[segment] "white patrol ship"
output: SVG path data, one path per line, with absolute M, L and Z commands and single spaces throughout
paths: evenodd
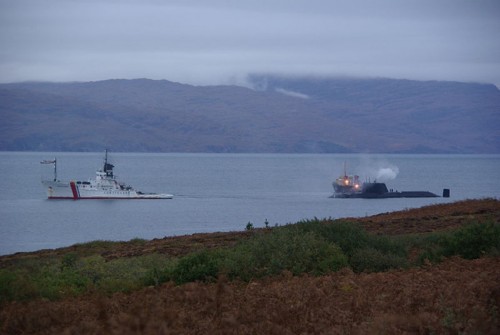
M 54 176 L 53 180 L 42 180 L 42 184 L 47 188 L 47 193 L 48 199 L 71 199 L 75 200 L 86 199 L 172 199 L 174 195 L 168 194 L 144 193 L 136 190 L 132 187 L 118 182 L 113 173 L 114 165 L 108 163 L 108 153 L 106 149 L 105 154 L 103 169 L 97 171 L 95 178 L 87 181 L 73 181 L 65 182 L 57 180 L 57 159 L 51 160 L 44 160 L 40 164 L 53 164 L 54 168 Z

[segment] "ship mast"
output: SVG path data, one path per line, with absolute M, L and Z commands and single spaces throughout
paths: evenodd
M 103 171 L 106 172 L 107 172 L 107 163 L 108 151 L 109 150 L 105 149 L 105 153 L 104 166 Z
M 108 163 L 108 151 L 109 150 L 105 149 L 105 156 L 103 172 L 105 173 L 107 177 L 113 177 L 113 171 L 114 165 Z
M 57 180 L 57 158 L 54 158 L 54 160 L 44 160 L 39 163 L 44 164 L 53 164 L 54 166 L 54 180 L 52 181 L 56 182 Z

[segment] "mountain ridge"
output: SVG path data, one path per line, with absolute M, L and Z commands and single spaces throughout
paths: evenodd
M 137 79 L 114 79 L 92 82 L 54 83 L 35 82 L 27 83 L 0 84 L 0 151 L 99 151 L 106 147 L 119 151 L 158 152 L 236 152 L 305 153 L 500 153 L 500 92 L 494 85 L 435 81 L 428 82 L 394 79 L 375 79 L 288 77 L 265 75 L 252 75 L 247 79 L 252 88 L 232 85 L 208 86 L 196 86 L 163 80 Z

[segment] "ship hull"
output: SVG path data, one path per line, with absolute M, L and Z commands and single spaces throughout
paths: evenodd
M 73 181 L 68 183 L 57 181 L 44 181 L 43 183 L 47 188 L 47 195 L 48 199 L 92 200 L 100 200 L 107 199 L 111 200 L 158 199 L 172 199 L 174 195 L 166 194 L 153 194 L 138 192 L 134 190 L 122 190 L 110 188 L 108 189 L 101 189 L 84 186 Z

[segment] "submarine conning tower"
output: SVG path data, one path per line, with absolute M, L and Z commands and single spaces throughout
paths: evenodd
M 364 183 L 363 186 L 362 193 L 379 194 L 384 194 L 389 192 L 389 191 L 385 183 L 380 183 L 375 182 L 371 183 Z

